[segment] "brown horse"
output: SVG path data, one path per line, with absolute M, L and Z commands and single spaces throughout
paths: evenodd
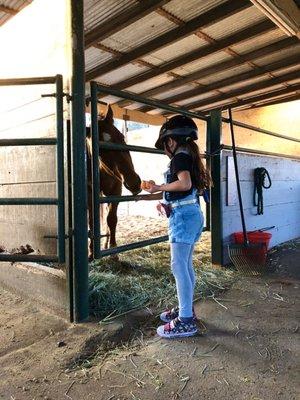
M 141 179 L 135 171 L 129 151 L 100 150 L 100 161 L 99 165 L 100 171 L 100 194 L 106 196 L 117 195 L 121 195 L 122 191 L 122 184 L 135 195 L 141 191 Z M 120 144 L 126 144 L 123 134 L 114 126 L 112 109 L 108 105 L 108 110 L 105 117 L 99 119 L 98 123 L 99 141 L 103 141 Z M 106 238 L 104 248 L 116 247 L 117 208 L 119 203 L 108 203 L 100 206 L 100 210 L 101 220 L 105 220 L 103 215 L 107 211 L 106 224 Z M 91 150 L 92 149 L 90 128 L 87 128 L 87 135 L 88 187 L 88 196 L 89 226 L 92 233 L 93 230 L 92 197 Z M 89 247 L 90 257 L 93 253 L 93 242 L 91 239 Z

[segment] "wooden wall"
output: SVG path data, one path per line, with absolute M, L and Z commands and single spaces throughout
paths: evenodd
M 283 242 L 296 238 L 300 236 L 300 161 L 286 158 L 273 157 L 238 153 L 238 161 L 244 210 L 246 222 L 247 230 L 253 230 L 275 225 L 274 229 L 269 232 L 272 233 L 271 247 Z M 232 173 L 227 176 L 227 157 L 232 157 L 232 151 L 223 151 L 222 156 L 222 184 L 221 188 L 222 194 L 224 263 L 228 263 L 227 246 L 231 239 L 231 234 L 236 231 L 241 231 L 242 228 L 236 190 L 235 177 Z M 253 193 L 254 187 L 253 172 L 256 167 L 263 167 L 267 169 L 270 175 L 272 182 L 271 189 L 263 189 L 264 205 L 264 215 L 257 215 L 257 210 L 253 203 Z M 234 205 L 226 206 L 227 194 L 227 179 L 231 180 L 231 189 L 229 194 L 231 198 L 236 199 Z

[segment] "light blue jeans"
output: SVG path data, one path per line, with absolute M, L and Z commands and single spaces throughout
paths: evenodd
M 203 215 L 198 203 L 194 204 L 184 205 L 172 209 L 169 221 L 169 239 L 171 243 L 171 268 L 176 282 L 177 294 L 179 306 L 179 317 L 184 318 L 189 318 L 193 316 L 192 308 L 195 282 L 195 274 L 192 260 L 195 242 L 199 239 L 203 229 L 204 220 Z M 195 197 L 191 195 L 185 198 L 184 200 Z

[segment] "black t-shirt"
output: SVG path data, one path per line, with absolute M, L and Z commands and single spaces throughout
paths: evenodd
M 180 152 L 175 154 L 170 163 L 169 169 L 166 176 L 166 183 L 171 183 L 178 180 L 177 173 L 181 171 L 189 171 L 191 175 L 192 181 L 192 185 L 191 189 L 187 191 L 165 192 L 165 199 L 168 201 L 172 201 L 181 199 L 192 193 L 194 187 L 192 173 L 192 156 L 184 152 Z

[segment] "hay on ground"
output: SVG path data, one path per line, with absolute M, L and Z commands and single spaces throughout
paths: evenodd
M 155 310 L 172 306 L 176 303 L 176 290 L 174 278 L 170 269 L 169 243 L 161 243 L 147 247 L 127 252 L 119 255 L 119 262 L 109 257 L 92 263 L 90 267 L 90 304 L 92 312 L 98 317 L 116 316 L 127 311 L 139 308 L 149 307 Z M 207 233 L 203 240 L 195 248 L 194 264 L 197 281 L 196 280 L 195 298 L 203 298 L 216 295 L 227 288 L 234 280 L 236 275 L 233 270 L 223 269 L 216 269 L 211 267 L 209 235 Z

